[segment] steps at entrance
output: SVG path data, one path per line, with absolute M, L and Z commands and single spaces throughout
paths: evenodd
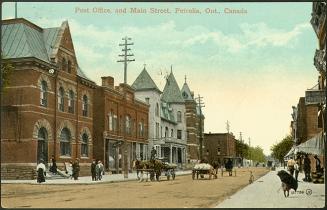
M 54 174 L 47 169 L 46 174 L 46 175 L 45 179 L 48 180 L 62 179 L 66 179 L 70 177 L 69 176 L 65 174 L 66 173 L 62 171 L 57 169 L 57 174 Z

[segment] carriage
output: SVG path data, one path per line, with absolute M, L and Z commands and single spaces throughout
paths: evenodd
M 147 181 L 149 176 L 151 182 L 152 181 L 156 181 L 154 180 L 160 181 L 160 177 L 163 173 L 167 178 L 169 181 L 171 177 L 173 181 L 174 180 L 176 175 L 175 172 L 176 167 L 177 169 L 177 165 L 173 164 L 170 164 L 163 162 L 160 160 L 140 161 L 136 160 L 134 168 L 135 168 L 137 172 L 137 176 L 140 181 L 141 181 L 145 178 L 143 178 L 144 174 L 146 175 L 146 179 Z
M 200 176 L 200 178 L 204 178 L 204 175 L 208 175 L 208 177 L 209 181 L 212 177 L 213 176 L 216 180 L 217 178 L 217 173 L 215 169 L 210 164 L 202 163 L 200 164 L 196 164 L 192 170 L 192 179 L 194 180 L 196 176 L 196 179 L 199 179 L 199 174 Z

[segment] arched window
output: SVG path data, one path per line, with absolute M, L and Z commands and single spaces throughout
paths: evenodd
M 61 86 L 59 89 L 58 98 L 58 108 L 60 111 L 64 111 L 64 90 Z
M 85 132 L 82 136 L 81 151 L 81 156 L 86 157 L 88 156 L 88 144 L 89 138 L 87 134 Z
M 83 101 L 82 108 L 83 116 L 88 116 L 88 98 L 85 94 L 83 97 Z
M 158 118 L 159 116 L 159 105 L 160 104 L 156 103 L 155 112 L 155 114 Z
M 139 121 L 139 136 L 142 137 L 144 136 L 144 120 L 142 119 L 140 123 Z
M 66 59 L 64 58 L 62 58 L 62 70 L 65 71 L 66 71 L 67 67 Z
M 182 115 L 180 111 L 178 111 L 177 114 L 177 122 L 181 123 L 182 121 Z
M 70 60 L 68 60 L 68 73 L 71 73 L 71 66 L 72 64 Z
M 71 138 L 71 134 L 68 128 L 67 129 L 66 127 L 62 129 L 60 136 L 60 154 L 63 156 L 71 156 L 71 144 L 70 146 Z
M 47 152 L 48 150 L 47 145 L 47 141 L 48 135 L 46 129 L 43 127 L 41 127 L 38 131 L 38 140 L 37 157 L 37 161 L 40 161 L 42 159 L 45 161 L 47 161 Z
M 69 113 L 74 113 L 74 96 L 75 98 L 74 93 L 71 89 L 69 92 L 68 108 L 68 110 Z
M 168 127 L 165 127 L 165 137 L 168 137 Z
M 40 98 L 40 105 L 46 107 L 47 105 L 47 95 L 48 87 L 46 81 L 43 80 L 41 83 L 41 87 Z
M 174 136 L 174 131 L 175 130 L 171 129 L 171 136 L 169 137 L 173 138 Z
M 125 130 L 126 134 L 131 134 L 131 127 L 132 121 L 131 123 L 131 118 L 128 114 L 126 117 L 126 121 L 124 122 L 126 122 L 125 126 Z

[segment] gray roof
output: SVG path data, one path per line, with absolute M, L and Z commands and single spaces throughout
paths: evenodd
M 161 92 L 155 83 L 152 79 L 148 72 L 147 73 L 145 67 L 136 79 L 132 85 L 133 88 L 137 90 L 156 90 L 160 92 L 161 94 Z
M 175 117 L 172 109 L 169 104 L 163 101 L 161 101 L 161 118 L 164 119 L 173 123 L 177 123 L 175 119 Z
M 45 43 L 44 37 L 42 32 L 23 23 L 16 23 L 14 24 L 6 24 L 2 25 L 2 34 L 1 38 L 2 44 L 2 52 L 5 58 L 15 58 L 34 57 L 46 62 L 50 62 L 50 61 Z
M 2 45 L 1 47 L 3 58 L 24 58 L 33 57 L 51 64 L 50 57 L 54 50 L 56 43 L 60 42 L 60 38 L 59 33 L 62 27 L 48 28 L 43 29 L 37 26 L 33 27 L 30 25 L 35 25 L 24 19 L 17 19 L 20 21 L 7 23 L 2 25 L 1 40 Z M 77 75 L 83 78 L 92 81 L 84 73 L 78 65 Z
M 161 99 L 169 103 L 183 103 L 185 102 L 183 98 L 177 83 L 175 78 L 172 72 L 171 72 L 167 79 L 163 92 L 162 98 Z
M 191 92 L 189 87 L 186 82 L 185 82 L 181 90 L 182 95 L 185 101 L 186 100 L 194 100 L 194 99 Z

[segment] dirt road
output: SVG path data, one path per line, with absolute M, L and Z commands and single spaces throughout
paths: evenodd
M 159 182 L 141 182 L 135 181 L 111 183 L 105 183 L 89 185 L 45 185 L 15 184 L 1 184 L 1 193 L 2 207 L 13 208 L 17 207 L 24 208 L 70 208 L 68 207 L 80 208 L 154 208 L 213 207 L 248 184 L 249 176 L 249 170 L 252 170 L 256 180 L 268 172 L 266 168 L 256 168 L 246 169 L 237 169 L 237 176 L 228 177 L 226 173 L 222 178 L 219 173 L 218 179 L 208 180 L 206 175 L 205 179 L 193 180 L 191 175 L 177 176 L 174 181 L 169 181 L 163 180 Z

